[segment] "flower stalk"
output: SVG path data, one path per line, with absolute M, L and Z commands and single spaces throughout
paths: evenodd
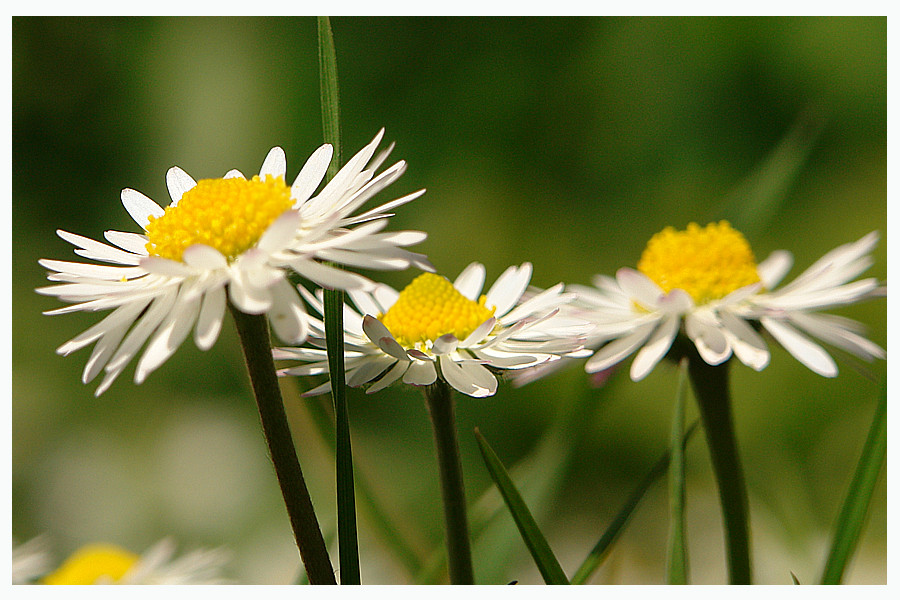
M 264 433 L 299 551 L 311 584 L 336 584 L 334 572 L 306 485 L 290 431 L 274 366 L 267 323 L 265 315 L 249 315 L 229 305 L 237 328 L 257 404 Z
M 454 405 L 449 386 L 439 377 L 434 383 L 425 387 L 424 392 L 432 423 L 440 476 L 445 523 L 450 584 L 474 584 L 474 578 L 468 529 L 466 502 L 457 434 L 456 430 Z
M 751 584 L 751 559 L 749 541 L 749 516 L 746 486 L 739 457 L 732 415 L 728 376 L 728 362 L 715 366 L 709 365 L 694 351 L 689 354 L 688 372 L 697 400 L 706 436 L 722 508 L 726 542 L 729 582 L 733 584 Z

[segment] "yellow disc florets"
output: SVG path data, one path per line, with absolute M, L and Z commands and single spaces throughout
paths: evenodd
M 674 289 L 681 289 L 688 293 L 696 303 L 701 304 L 722 298 L 737 289 L 760 281 L 754 256 L 750 247 L 743 235 L 732 228 L 728 222 L 721 221 L 701 227 L 695 223 L 690 223 L 685 231 L 679 231 L 669 227 L 654 235 L 648 243 L 638 264 L 638 270 L 655 282 L 667 293 Z
M 139 556 L 113 545 L 101 544 L 92 544 L 84 547 L 77 551 L 70 557 L 56 570 L 43 578 L 42 583 L 54 585 L 90 585 L 98 583 L 117 583 L 135 564 L 139 560 Z
M 148 239 L 147 250 L 152 255 L 180 261 L 184 250 L 194 244 L 204 244 L 215 248 L 230 261 L 254 246 L 274 220 L 292 207 L 290 192 L 282 177 L 267 176 L 264 181 L 255 176 L 249 180 L 238 178 L 200 180 L 195 187 L 184 193 L 177 205 L 165 208 L 165 215 L 158 218 L 152 216 L 146 228 Z
M 412 281 L 400 294 L 396 302 L 380 319 L 398 342 L 405 347 L 410 348 L 415 347 L 417 343 L 427 344 L 446 334 L 453 334 L 458 340 L 463 340 L 479 326 L 493 315 L 494 309 L 485 307 L 486 296 L 482 295 L 477 303 L 460 294 L 446 278 L 432 273 L 424 273 Z

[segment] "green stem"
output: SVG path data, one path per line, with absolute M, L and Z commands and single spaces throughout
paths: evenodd
M 468 529 L 465 494 L 455 421 L 453 399 L 448 385 L 439 379 L 435 383 L 424 388 L 425 396 L 432 422 L 438 461 L 444 510 L 450 584 L 474 584 L 474 578 Z
M 695 352 L 689 357 L 689 374 L 698 403 L 718 487 L 724 523 L 730 584 L 751 584 L 751 561 L 749 541 L 749 517 L 747 493 L 739 457 L 732 416 L 728 379 L 728 363 L 716 366 L 709 365 Z
M 301 557 L 312 584 L 336 584 L 334 572 L 304 479 L 288 424 L 274 366 L 267 323 L 265 315 L 248 315 L 230 306 L 240 339 L 259 411 L 263 430 Z

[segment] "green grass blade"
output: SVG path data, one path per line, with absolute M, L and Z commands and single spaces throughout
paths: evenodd
M 688 580 L 688 564 L 684 522 L 685 518 L 685 489 L 683 436 L 685 403 L 687 388 L 687 361 L 683 358 L 680 365 L 670 442 L 669 489 L 670 522 L 667 567 L 667 579 L 669 584 L 686 584 Z
M 885 382 L 859 463 L 837 520 L 835 534 L 821 581 L 824 584 L 840 584 L 847 566 L 854 552 L 866 520 L 869 505 L 875 485 L 886 457 L 886 420 L 887 388 Z
M 344 296 L 343 291 L 326 289 L 324 293 L 324 316 L 326 335 L 326 344 L 335 414 L 336 454 L 336 476 L 340 573 L 342 584 L 360 584 L 360 574 L 352 457 L 348 413 L 346 400 L 343 338 L 343 312 Z M 321 105 L 325 140 L 334 146 L 334 157 L 328 169 L 329 178 L 333 177 L 340 167 L 340 127 L 336 57 L 329 17 L 319 17 L 318 26 Z
M 568 579 L 546 540 L 503 465 L 486 440 L 476 427 L 475 434 L 487 468 L 493 480 L 497 486 L 544 580 L 548 584 L 569 584 Z
M 571 579 L 571 584 L 583 584 L 587 582 L 606 557 L 613 543 L 624 529 L 642 498 L 653 483 L 665 473 L 669 464 L 670 454 L 667 449 L 631 494 L 623 507 L 616 516 Z M 694 422 L 685 432 L 683 445 L 687 442 L 697 428 L 698 423 Z
M 821 116 L 810 110 L 800 114 L 791 129 L 763 160 L 726 198 L 720 212 L 721 217 L 727 220 L 746 235 L 752 235 L 762 230 L 769 222 L 787 196 L 789 188 L 798 175 L 821 131 L 824 121 Z
M 341 164 L 341 136 L 338 83 L 336 54 L 331 26 L 329 17 L 318 17 L 320 89 L 320 95 L 323 123 L 323 136 L 326 143 L 332 144 L 334 150 L 333 159 L 329 166 L 327 173 L 328 179 L 332 179 L 339 169 Z

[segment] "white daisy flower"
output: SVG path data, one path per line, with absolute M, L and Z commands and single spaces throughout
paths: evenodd
M 636 269 L 620 268 L 615 277 L 597 276 L 593 287 L 569 286 L 578 294 L 577 313 L 597 326 L 585 345 L 592 348 L 600 347 L 586 363 L 586 372 L 593 373 L 605 370 L 637 352 L 629 373 L 634 381 L 644 378 L 667 353 L 680 332 L 686 335 L 704 361 L 711 365 L 721 364 L 733 355 L 758 372 L 768 364 L 770 357 L 766 342 L 757 330 L 762 327 L 798 360 L 820 376 L 833 377 L 839 372 L 833 359 L 809 335 L 866 360 L 885 357 L 885 350 L 864 337 L 864 328 L 859 322 L 817 311 L 887 294 L 875 277 L 850 282 L 873 264 L 870 254 L 879 239 L 875 231 L 855 242 L 838 247 L 825 255 L 792 282 L 779 289 L 773 289 L 792 266 L 792 256 L 787 251 L 777 251 L 757 265 L 747 240 L 725 221 L 701 227 L 692 222 L 684 232 L 668 227 L 650 240 Z
M 473 397 L 491 396 L 496 392 L 498 384 L 495 372 L 529 367 L 558 359 L 582 348 L 584 334 L 589 327 L 586 323 L 560 317 L 557 309 L 575 296 L 564 293 L 562 283 L 543 291 L 527 290 L 532 271 L 530 263 L 507 269 L 485 295 L 481 295 L 485 279 L 485 268 L 480 263 L 471 263 L 453 283 L 435 273 L 425 273 L 417 277 L 400 293 L 386 285 L 379 285 L 372 291 L 351 290 L 349 295 L 360 312 L 344 306 L 346 384 L 355 388 L 371 382 L 366 393 L 374 393 L 399 380 L 411 385 L 428 386 L 440 377 L 456 390 Z M 274 357 L 280 360 L 299 360 L 309 364 L 279 370 L 279 375 L 316 375 L 329 373 L 324 346 L 324 327 L 321 321 L 311 322 L 310 342 L 318 348 L 275 348 Z M 323 312 L 321 297 L 305 292 L 306 299 L 319 313 Z M 329 382 L 305 393 L 309 396 L 330 391 Z
M 228 559 L 227 553 L 220 549 L 199 549 L 174 559 L 175 543 L 167 538 L 154 545 L 141 556 L 111 544 L 92 544 L 81 548 L 63 562 L 59 568 L 42 579 L 40 583 L 51 585 L 98 585 L 102 584 L 145 585 L 225 584 L 230 582 L 221 574 Z
M 130 216 L 144 229 L 142 233 L 107 231 L 104 236 L 110 245 L 60 230 L 58 235 L 75 246 L 77 255 L 111 264 L 102 265 L 42 259 L 40 264 L 51 271 L 47 279 L 61 284 L 37 289 L 38 293 L 55 296 L 71 305 L 44 313 L 48 315 L 114 309 L 106 318 L 57 349 L 63 356 L 96 342 L 81 378 L 85 384 L 106 370 L 96 395 L 105 391 L 149 339 L 135 372 L 134 382 L 140 383 L 173 354 L 193 328 L 195 344 L 203 351 L 211 347 L 219 335 L 227 301 L 246 314 L 267 314 L 277 336 L 288 343 L 302 343 L 309 331 L 304 304 L 287 278 L 292 271 L 322 286 L 347 290 L 371 288 L 374 284 L 365 277 L 326 265 L 319 261 L 376 269 L 402 269 L 412 264 L 430 269 L 424 257 L 401 248 L 424 240 L 426 233 L 411 231 L 381 233 L 392 209 L 420 196 L 424 189 L 354 216 L 355 210 L 405 172 L 403 160 L 375 176 L 391 147 L 372 160 L 383 134 L 383 129 L 314 196 L 332 158 L 332 147 L 326 143 L 312 154 L 290 187 L 285 184 L 286 159 L 281 147 L 270 150 L 257 176 L 247 179 L 234 169 L 221 178 L 196 181 L 176 166 L 165 176 L 172 203 L 165 209 L 133 188 L 122 190 L 122 201 Z

